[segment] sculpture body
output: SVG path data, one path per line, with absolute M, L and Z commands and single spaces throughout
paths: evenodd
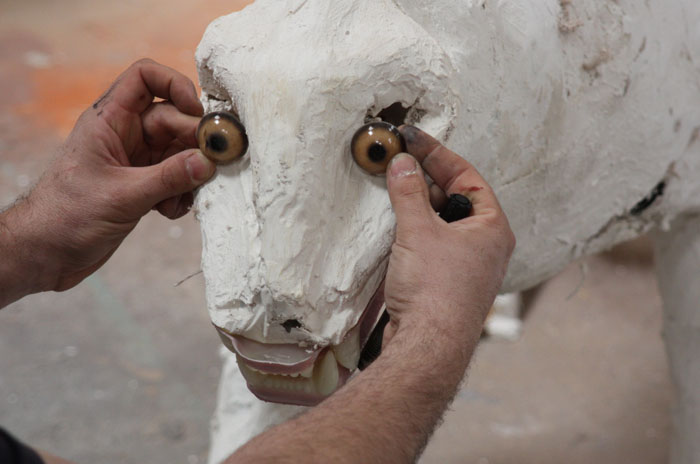
M 515 291 L 534 285 L 584 254 L 594 253 L 657 227 L 666 229 L 673 219 L 700 210 L 700 15 L 700 3 L 690 0 L 673 2 L 520 0 L 507 1 L 437 0 L 428 3 L 405 0 L 259 0 L 242 11 L 213 21 L 196 52 L 206 109 L 235 109 L 248 131 L 250 147 L 245 159 L 220 168 L 216 177 L 198 192 L 196 206 L 204 237 L 203 267 L 212 322 L 227 332 L 266 344 L 293 343 L 312 348 L 338 346 L 359 320 L 381 280 L 393 237 L 394 220 L 383 179 L 366 175 L 353 162 L 348 146 L 355 129 L 396 102 L 409 109 L 404 119 L 437 136 L 449 147 L 470 160 L 495 189 L 518 240 L 503 291 Z M 251 413 L 247 436 L 231 441 L 233 410 L 256 400 L 231 397 L 241 380 L 229 365 L 222 380 L 212 462 L 216 462 L 265 426 Z M 675 458 L 678 464 L 700 458 L 698 445 L 688 444 Z M 700 334 L 696 318 L 690 336 L 696 343 Z M 288 329 L 283 323 L 292 320 L 299 325 Z

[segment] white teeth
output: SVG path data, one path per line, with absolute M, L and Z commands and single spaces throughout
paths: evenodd
M 328 350 L 322 359 L 317 359 L 316 363 L 299 373 L 287 375 L 265 373 L 246 364 L 238 358 L 239 367 L 247 382 L 252 386 L 262 386 L 277 390 L 295 391 L 326 396 L 332 393 L 337 387 L 339 379 L 338 363 L 332 350 Z
M 359 327 L 357 327 L 350 331 L 339 345 L 333 346 L 332 349 L 339 364 L 351 371 L 356 369 L 360 358 L 359 335 Z
M 338 365 L 333 351 L 329 350 L 325 356 L 320 362 L 318 368 L 315 370 L 313 378 L 314 383 L 319 393 L 325 396 L 331 394 L 337 387 L 339 378 Z
M 304 371 L 295 375 L 279 375 L 266 373 L 251 367 L 238 358 L 238 365 L 247 382 L 252 386 L 264 387 L 277 390 L 282 390 L 312 394 L 319 393 L 312 378 L 314 370 L 314 365 L 312 365 Z
M 310 377 L 313 370 L 313 364 L 311 365 L 305 370 L 301 372 L 293 373 L 289 374 L 281 373 L 274 374 L 262 371 L 246 364 L 247 368 L 257 373 L 268 376 L 273 375 L 283 376 L 288 377 L 297 377 L 301 375 L 305 377 Z
M 246 367 L 251 370 L 258 373 L 265 375 L 267 375 L 266 373 L 253 367 L 246 364 Z

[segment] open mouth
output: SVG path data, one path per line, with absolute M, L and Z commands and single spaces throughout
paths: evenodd
M 250 391 L 261 400 L 278 403 L 310 406 L 314 406 L 344 385 L 353 372 L 357 369 L 362 351 L 384 311 L 383 282 L 370 300 L 357 324 L 348 332 L 340 344 L 322 347 L 303 347 L 296 344 L 265 344 L 232 334 L 215 325 L 217 331 L 224 345 L 236 355 L 238 365 Z

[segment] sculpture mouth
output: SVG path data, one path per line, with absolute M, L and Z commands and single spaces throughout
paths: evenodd
M 322 347 L 303 347 L 296 344 L 268 344 L 254 341 L 239 335 L 234 335 L 215 325 L 217 331 L 224 345 L 236 355 L 238 365 L 250 391 L 261 400 L 278 403 L 309 406 L 314 406 L 343 386 L 351 375 L 357 368 L 361 352 L 381 315 L 384 307 L 383 282 L 370 300 L 358 322 L 345 336 L 340 344 Z
M 352 372 L 340 364 L 337 360 L 333 349 L 326 349 L 310 367 L 302 372 L 287 374 L 272 374 L 253 368 L 237 356 L 238 365 L 250 391 L 261 400 L 278 403 L 308 406 L 316 405 L 346 383 Z

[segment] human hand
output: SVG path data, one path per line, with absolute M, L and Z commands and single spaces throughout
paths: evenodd
M 446 148 L 429 135 L 412 126 L 400 127 L 407 144 L 407 151 L 414 156 L 402 154 L 395 157 L 387 170 L 388 190 L 397 220 L 396 240 L 392 248 L 384 291 L 386 305 L 391 317 L 387 335 L 388 340 L 405 327 L 416 327 L 419 331 L 431 328 L 446 336 L 461 340 L 479 335 L 485 318 L 503 281 L 509 260 L 515 245 L 515 239 L 507 220 L 491 188 L 471 164 Z M 438 206 L 448 196 L 456 193 L 466 196 L 473 202 L 472 216 L 448 224 L 438 216 L 431 205 Z M 421 165 L 435 182 L 429 189 L 424 179 Z
M 192 190 L 214 175 L 215 166 L 196 149 L 195 131 L 203 110 L 191 81 L 176 71 L 149 60 L 139 60 L 119 76 L 110 89 L 82 114 L 52 164 L 26 199 L 11 209 L 3 219 L 8 229 L 12 230 L 25 264 L 31 262 L 35 265 L 32 291 L 53 290 L 61 291 L 73 287 L 104 264 L 144 214 L 155 208 L 166 217 L 175 218 L 185 215 L 192 203 Z M 156 102 L 155 96 L 164 100 Z

